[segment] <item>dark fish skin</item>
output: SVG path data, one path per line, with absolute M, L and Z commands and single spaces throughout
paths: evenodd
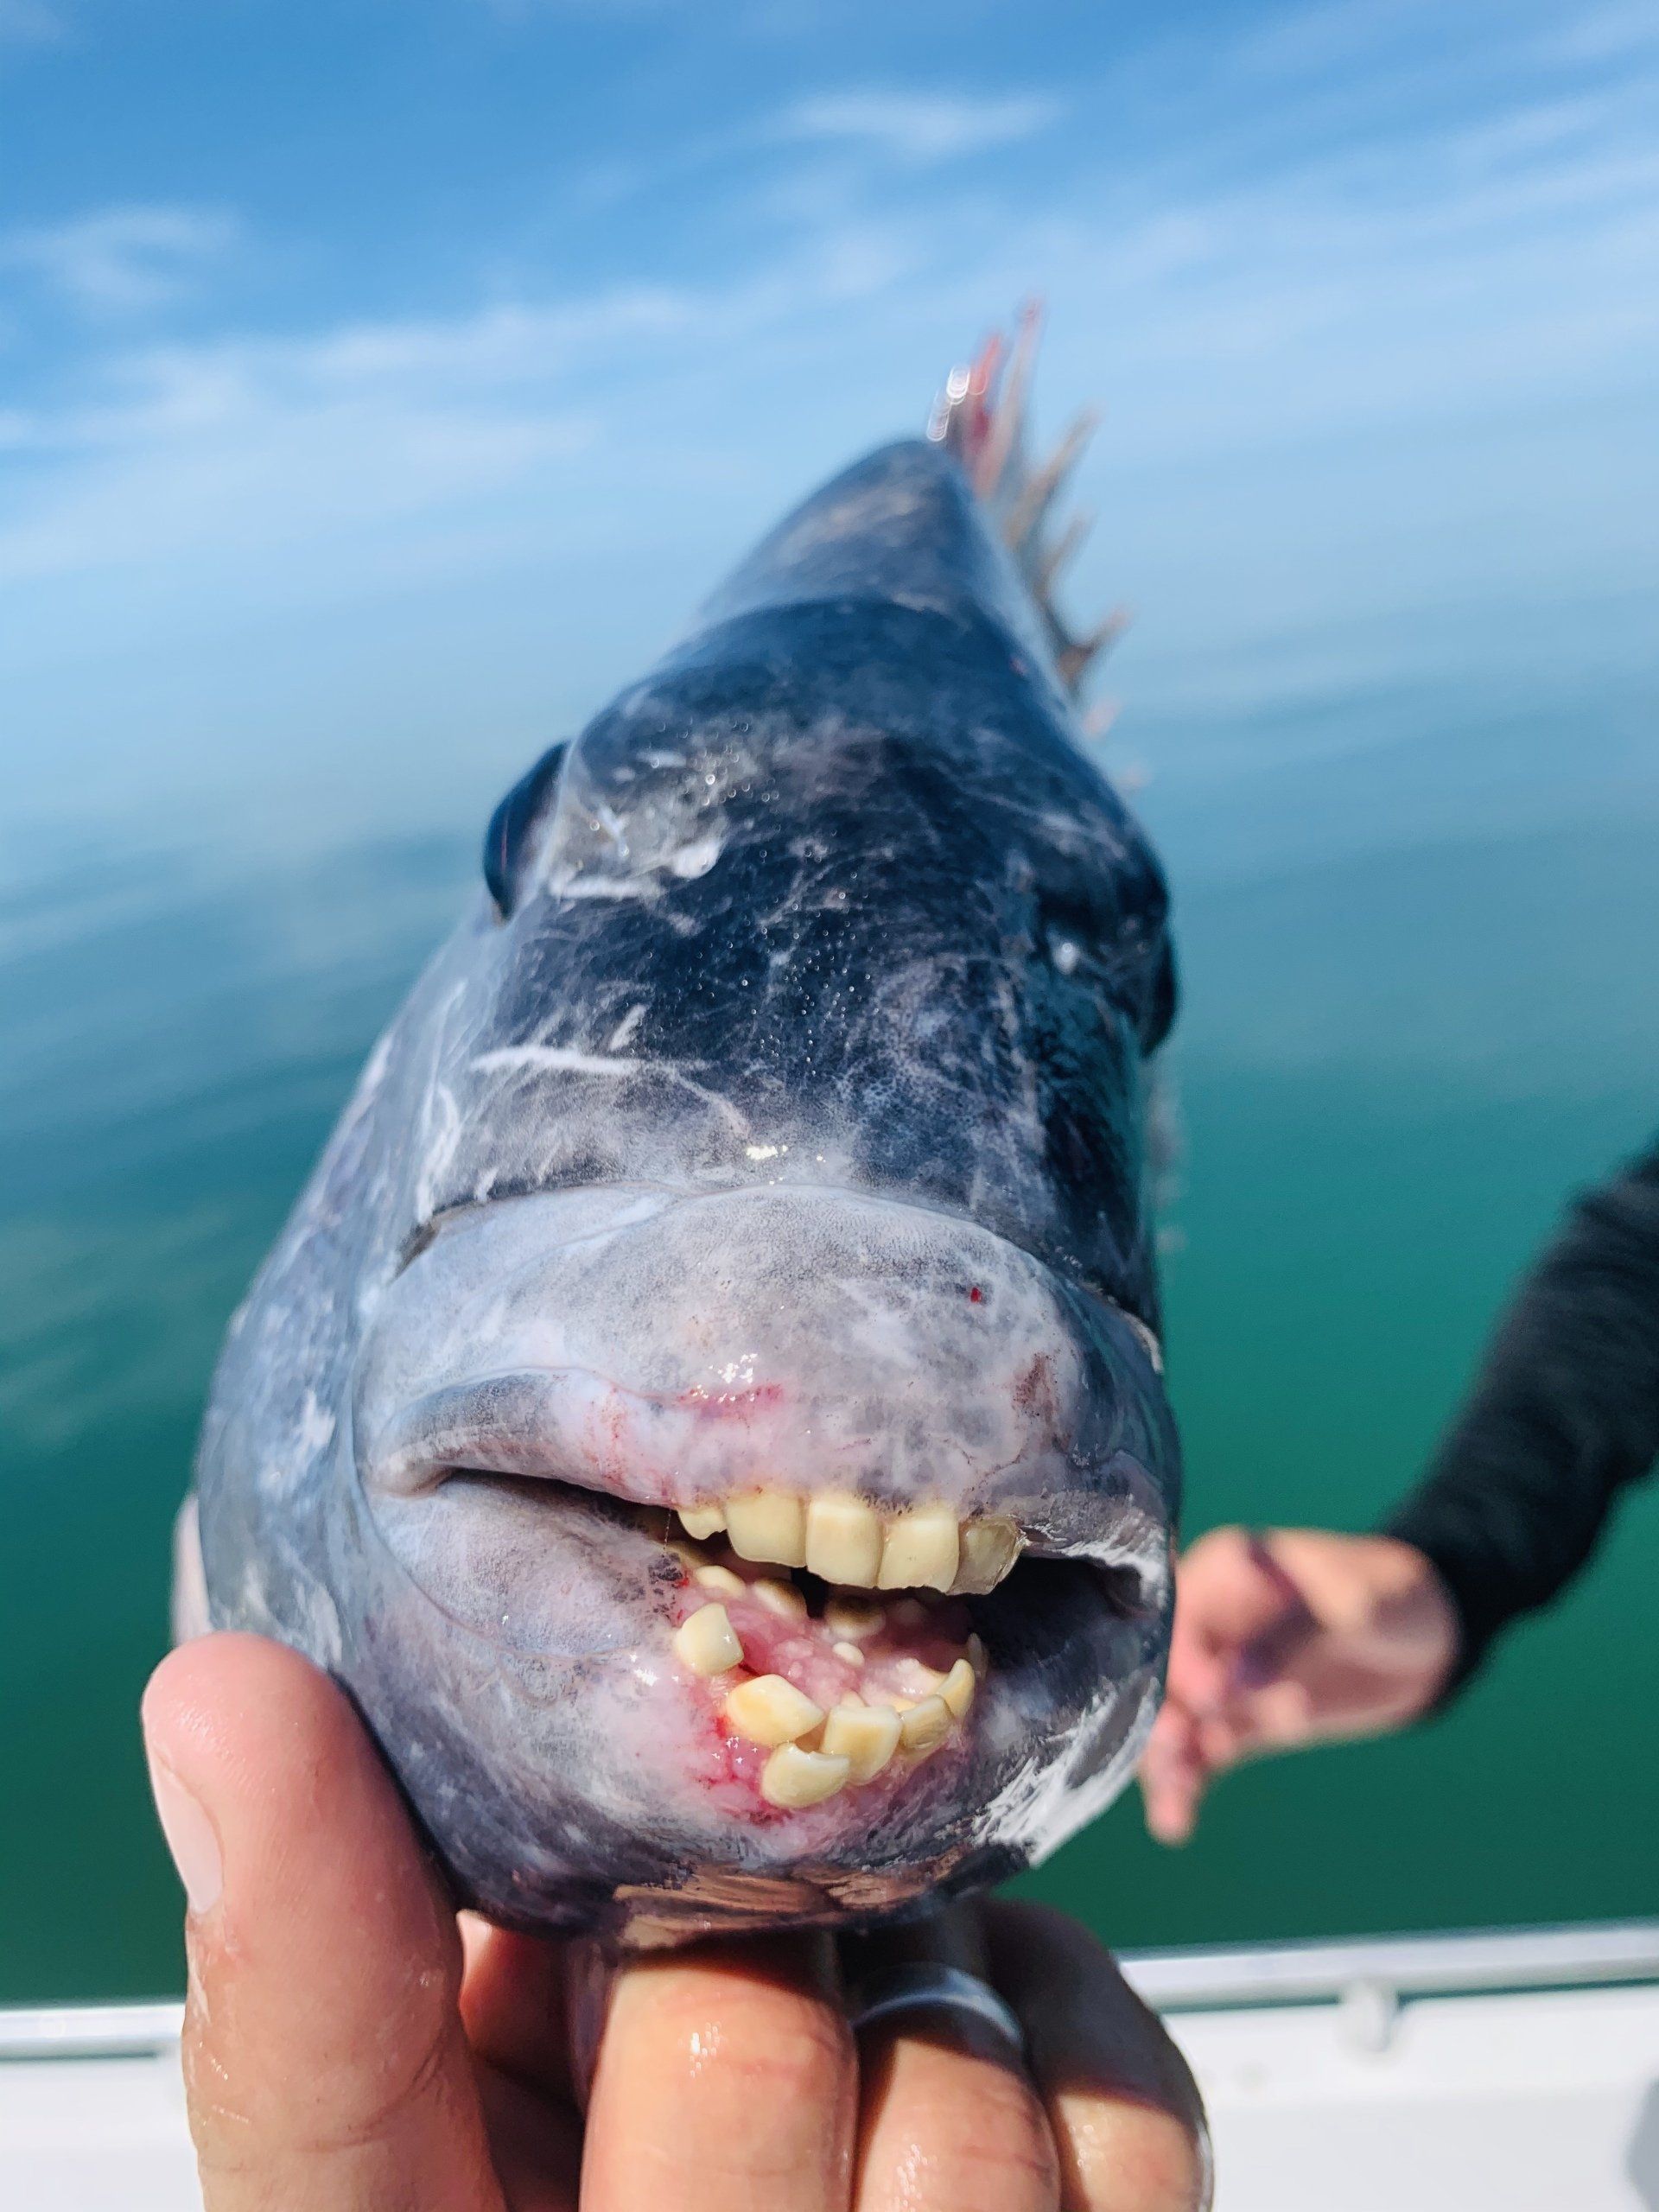
M 720 1927 L 853 1922 L 912 1910 L 1039 1859 L 1116 1794 L 1152 1719 L 1166 1647 L 1179 1459 L 1155 1348 L 1159 1319 L 1143 1147 L 1147 1062 L 1175 1003 L 1163 876 L 1129 811 L 1084 753 L 1033 605 L 956 459 L 938 443 L 914 440 L 874 452 L 801 505 L 729 579 L 687 639 L 507 795 L 486 838 L 486 887 L 379 1043 L 307 1189 L 230 1330 L 203 1424 L 194 1496 L 211 1621 L 280 1637 L 334 1673 L 356 1699 L 463 1899 L 518 1927 L 598 1928 L 645 1943 Z M 803 1496 L 850 1486 L 890 1511 L 922 1500 L 1014 1517 L 1039 1552 L 972 1609 L 992 1664 L 963 1741 L 892 1787 L 783 1815 L 710 1779 L 708 1713 L 668 1653 L 681 1568 L 637 1508 L 770 1486 Z

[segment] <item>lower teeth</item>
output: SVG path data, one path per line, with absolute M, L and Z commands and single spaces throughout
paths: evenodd
M 919 1764 L 956 1735 L 966 1721 L 986 1665 L 983 1643 L 972 1635 L 947 1663 L 930 1667 L 918 1654 L 865 1649 L 893 1630 L 938 1632 L 930 1607 L 912 1596 L 882 1602 L 834 1590 L 821 1608 L 827 1653 L 841 1669 L 859 1669 L 864 1681 L 897 1675 L 890 1692 L 872 1688 L 817 1700 L 779 1672 L 746 1672 L 745 1634 L 774 1645 L 781 1636 L 786 1663 L 791 1629 L 806 1629 L 812 1619 L 806 1595 L 791 1580 L 704 1557 L 677 1543 L 674 1546 L 699 1602 L 679 1624 L 671 1638 L 675 1656 L 690 1673 L 721 1689 L 721 1716 L 732 1733 L 768 1753 L 760 1776 L 760 1796 L 781 1809 L 800 1809 L 872 1783 L 899 1755 Z M 728 1607 L 751 1601 L 773 1618 L 770 1630 L 751 1612 L 746 1627 L 733 1623 Z M 823 1671 L 813 1660 L 805 1665 L 809 1678 Z
M 769 1802 L 784 1808 L 800 1808 L 819 1802 L 843 1789 L 849 1777 L 849 1764 L 847 1758 L 804 1750 L 791 1741 L 773 1751 L 762 1772 L 760 1791 Z

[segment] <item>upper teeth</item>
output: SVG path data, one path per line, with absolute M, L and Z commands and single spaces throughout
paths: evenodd
M 842 1493 L 814 1497 L 806 1510 L 806 1566 L 828 1581 L 868 1587 L 876 1584 L 883 1557 L 883 1531 L 880 1516 L 857 1496 Z
M 724 1529 L 734 1552 L 743 1560 L 807 1569 L 839 1586 L 885 1589 L 923 1588 L 960 1594 L 981 1594 L 995 1587 L 1013 1567 L 1024 1541 L 1016 1522 L 1001 1516 L 974 1516 L 962 1521 L 944 1503 L 925 1504 L 886 1517 L 872 1504 L 851 1492 L 827 1493 L 805 1499 L 787 1492 L 760 1491 L 677 1510 L 687 1534 L 702 1541 Z
M 728 1500 L 726 1509 L 726 1528 L 732 1546 L 741 1558 L 773 1562 L 794 1567 L 806 1566 L 806 1516 L 804 1500 L 785 1493 L 760 1491 Z

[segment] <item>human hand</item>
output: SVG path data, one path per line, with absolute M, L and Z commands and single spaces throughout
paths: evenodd
M 1024 2061 L 997 2031 L 956 2011 L 907 2012 L 853 2031 L 843 2004 L 841 1945 L 819 1935 L 720 1941 L 616 1964 L 589 1943 L 548 1943 L 508 1935 L 450 1910 L 380 1758 L 344 1694 L 295 1653 L 256 1637 L 216 1634 L 182 1646 L 158 1669 L 144 1700 L 144 1726 L 159 1808 L 189 1897 L 184 2072 L 207 2212 L 1196 2212 L 1208 2202 L 1207 2158 L 1196 2089 L 1175 2047 L 1084 1931 L 1056 1915 L 1007 1903 L 956 1908 L 919 1929 L 860 1940 L 861 1966 L 925 1954 L 968 1966 L 997 1988 L 1025 2028 Z
M 1297 1529 L 1254 1532 L 1233 1526 L 1207 1534 L 1184 1555 L 1177 1568 L 1175 1614 L 1166 1698 L 1142 1759 L 1141 1778 L 1148 1828 L 1165 1843 L 1183 1843 L 1192 1833 L 1202 1793 L 1217 1775 L 1244 1758 L 1325 1739 L 1359 1737 L 1396 1728 L 1424 1711 L 1445 1683 L 1458 1654 L 1457 1616 L 1440 1576 L 1422 1553 L 1396 1540 Z

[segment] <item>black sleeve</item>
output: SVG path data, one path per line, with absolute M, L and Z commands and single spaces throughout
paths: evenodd
M 1503 1317 L 1471 1395 L 1420 1486 L 1391 1518 L 1386 1530 L 1424 1551 L 1445 1580 L 1460 1618 L 1462 1648 L 1447 1696 L 1474 1673 L 1495 1634 L 1511 1618 L 1548 1602 L 1589 1558 L 1619 1491 L 1648 1471 L 1659 1456 L 1659 1144 L 1605 1185 L 1578 1202 Z

